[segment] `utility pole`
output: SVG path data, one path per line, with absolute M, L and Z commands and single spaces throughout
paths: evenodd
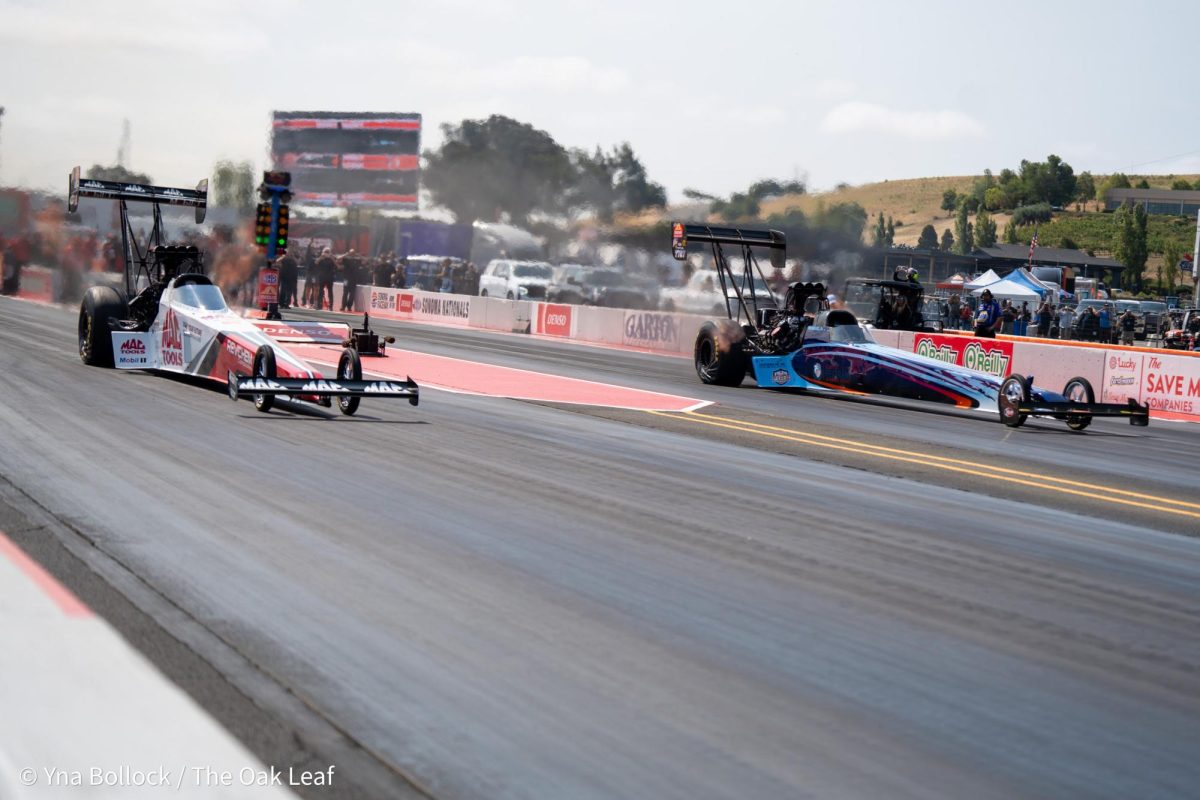
M 1200 210 L 1197 213 L 1197 228 L 1194 246 L 1192 266 L 1192 276 L 1194 281 L 1192 303 L 1194 308 L 1200 308 Z

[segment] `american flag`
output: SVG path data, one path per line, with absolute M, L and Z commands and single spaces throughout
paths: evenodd
M 1031 267 L 1033 263 L 1035 250 L 1038 243 L 1038 238 L 1036 228 L 1035 232 L 1032 237 L 1030 245 L 1029 256 L 1029 264 Z

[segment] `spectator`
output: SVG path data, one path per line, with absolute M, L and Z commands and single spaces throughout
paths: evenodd
M 1065 339 L 1070 339 L 1072 334 L 1075 317 L 1074 308 L 1064 305 L 1060 308 L 1058 315 L 1058 325 L 1060 338 Z
M 355 250 L 351 248 L 342 258 L 343 284 L 343 295 L 341 305 L 341 311 L 355 312 L 356 296 L 358 285 L 361 281 L 362 263 Z
M 466 267 L 464 294 L 477 295 L 479 290 L 479 270 L 473 262 L 467 262 Z
M 302 305 L 311 308 L 315 306 L 318 293 L 318 282 L 316 266 L 317 260 L 317 250 L 311 239 L 306 247 L 301 266 L 305 276 L 305 285 Z
M 948 309 L 947 314 L 947 327 L 955 329 L 960 328 L 961 310 L 960 298 L 958 294 L 952 294 L 949 298 L 947 302 Z
M 1049 301 L 1043 301 L 1038 310 L 1037 318 L 1038 334 L 1041 337 L 1046 338 L 1050 336 L 1051 323 L 1054 315 Z
M 1014 324 L 1018 317 L 1017 311 L 1010 301 L 1004 300 L 1001 307 L 1001 327 L 1000 332 L 1004 334 L 1013 334 Z
M 451 262 L 449 258 L 443 258 L 439 264 L 439 269 L 436 276 L 436 284 L 439 292 L 448 293 L 452 291 L 453 287 L 453 277 L 452 273 Z
M 383 253 L 379 259 L 374 271 L 373 282 L 375 286 L 384 287 L 388 287 L 392 286 L 395 268 L 390 253 Z
M 1084 311 L 1079 314 L 1075 324 L 1076 339 L 1088 341 L 1093 341 L 1097 339 L 1099 331 L 1099 317 L 1094 307 L 1089 306 Z
M 1120 343 L 1123 345 L 1133 345 L 1134 341 L 1136 322 L 1137 320 L 1132 308 L 1128 308 L 1118 317 L 1120 332 Z
M 333 310 L 333 285 L 337 269 L 337 264 L 332 255 L 330 248 L 325 247 L 320 257 L 316 262 L 314 271 L 316 275 L 317 289 L 315 300 L 315 308 L 320 309 L 326 306 L 326 297 L 328 297 L 328 310 Z
M 296 295 L 298 275 L 298 265 L 296 259 L 289 254 L 285 253 L 277 259 L 276 264 L 279 270 L 279 285 L 278 304 L 281 309 L 290 308 L 296 300 Z
M 973 317 L 973 311 L 970 305 L 966 303 L 962 303 L 960 310 L 957 328 L 963 330 L 970 330 Z
M 408 288 L 408 270 L 409 266 L 407 258 L 401 258 L 396 266 L 393 277 L 393 286 L 396 288 Z
M 1103 305 L 1098 314 L 1098 339 L 1103 343 L 1112 343 L 1112 319 L 1107 305 Z
M 984 289 L 981 294 L 978 312 L 975 318 L 975 336 L 994 338 L 996 333 L 996 329 L 1002 326 L 1004 320 L 1000 305 L 994 298 L 990 290 Z

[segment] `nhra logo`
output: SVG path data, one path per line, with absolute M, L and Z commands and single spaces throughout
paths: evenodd
M 145 344 L 139 339 L 128 339 L 121 345 L 120 350 L 121 355 L 145 356 L 146 352 Z
M 786 385 L 790 379 L 790 373 L 785 369 L 777 369 L 772 374 L 772 379 L 776 385 Z

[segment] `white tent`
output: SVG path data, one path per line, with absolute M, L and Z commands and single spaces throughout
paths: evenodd
M 982 275 L 966 283 L 965 288 L 969 290 L 975 290 L 995 283 L 1001 280 L 994 270 L 990 269 Z
M 1013 302 L 1030 301 L 1039 301 L 1043 298 L 1040 293 L 1021 282 L 1003 279 L 970 291 L 972 295 L 979 296 L 984 289 L 990 290 L 994 298 L 998 300 L 1007 299 Z

